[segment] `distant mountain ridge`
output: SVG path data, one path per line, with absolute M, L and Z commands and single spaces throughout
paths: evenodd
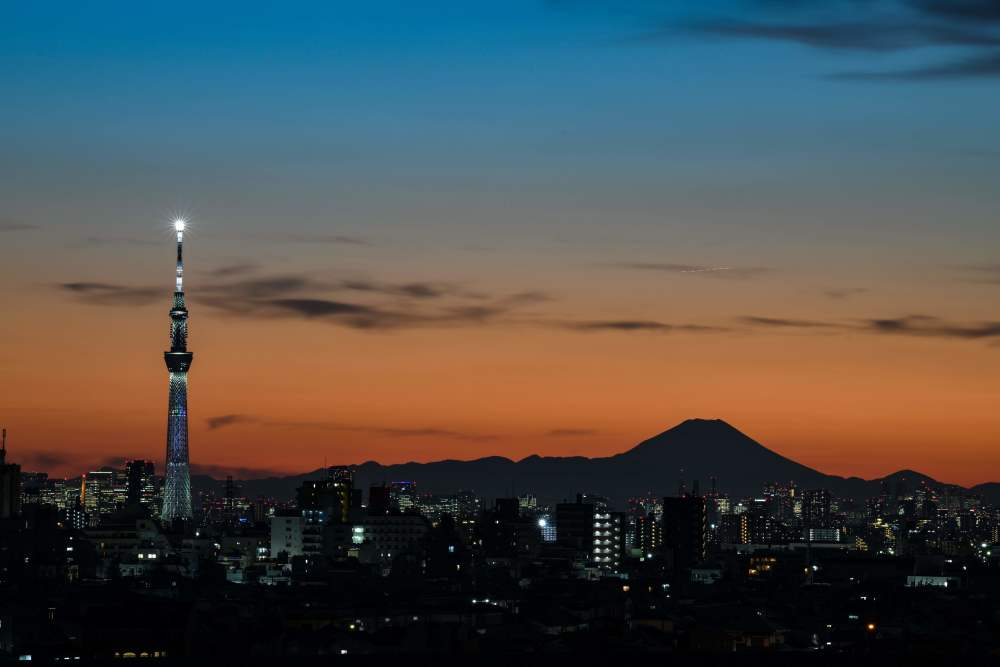
M 608 457 L 547 457 L 532 455 L 518 461 L 496 456 L 466 461 L 451 460 L 384 465 L 371 461 L 356 465 L 355 486 L 365 489 L 372 484 L 404 480 L 415 481 L 420 492 L 439 493 L 472 490 L 486 499 L 529 493 L 548 503 L 574 497 L 577 491 L 605 495 L 621 507 L 627 498 L 649 492 L 658 495 L 675 494 L 682 479 L 689 486 L 697 479 L 706 492 L 714 476 L 720 490 L 740 498 L 759 493 L 766 482 L 794 482 L 801 488 L 825 488 L 842 497 L 867 498 L 880 494 L 883 484 L 915 484 L 924 481 L 942 487 L 952 486 L 907 469 L 876 480 L 828 475 L 775 453 L 720 419 L 691 419 L 640 443 L 627 451 Z M 299 475 L 242 480 L 244 495 L 291 498 L 302 481 L 324 475 L 321 469 Z M 987 483 L 971 488 L 993 502 L 1000 501 L 1000 483 Z M 220 488 L 221 483 L 209 476 L 192 476 L 194 490 Z

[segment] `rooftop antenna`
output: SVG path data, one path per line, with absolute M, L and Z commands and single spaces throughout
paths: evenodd
M 2 436 L 0 436 L 0 465 L 5 464 L 6 448 L 6 440 L 7 432 L 6 428 L 2 428 Z

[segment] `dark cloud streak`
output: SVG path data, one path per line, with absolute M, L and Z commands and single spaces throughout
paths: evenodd
M 167 299 L 166 291 L 160 288 L 146 287 L 132 287 L 106 283 L 94 282 L 71 282 L 60 284 L 59 288 L 80 300 L 94 305 L 111 306 L 130 306 L 145 305 L 160 299 Z
M 836 300 L 842 300 L 847 298 L 864 294 L 870 291 L 868 288 L 850 287 L 844 288 L 835 288 L 826 290 L 824 293 L 828 298 Z
M 206 420 L 209 430 L 215 430 L 234 425 L 250 424 L 258 423 L 260 420 L 256 417 L 250 415 L 240 414 L 228 414 L 212 417 L 210 417 Z
M 848 81 L 935 81 L 957 79 L 982 79 L 1000 76 L 1000 3 L 995 0 L 905 0 L 897 3 L 862 2 L 845 3 L 819 2 L 781 3 L 762 2 L 745 17 L 697 20 L 682 26 L 662 26 L 643 37 L 644 41 L 658 40 L 670 42 L 679 30 L 705 37 L 760 40 L 796 44 L 832 52 L 885 53 L 929 48 L 964 48 L 968 52 L 962 57 L 933 61 L 903 69 L 880 71 L 876 68 L 835 73 L 825 78 Z M 798 11 L 791 19 L 793 5 Z
M 888 22 L 859 22 L 796 24 L 768 24 L 738 21 L 714 21 L 697 24 L 692 29 L 713 35 L 790 42 L 821 49 L 881 52 L 895 51 L 926 46 L 1000 46 L 1000 37 L 989 33 L 946 26 L 907 24 Z
M 5 232 L 14 232 L 31 231 L 39 229 L 39 227 L 35 225 L 21 223 L 7 222 L 0 222 L 0 233 Z
M 741 317 L 740 322 L 752 327 L 791 330 L 818 330 L 823 329 L 834 332 L 861 333 L 881 335 L 964 340 L 981 340 L 1000 339 L 1000 322 L 988 321 L 973 323 L 956 323 L 934 316 L 916 314 L 899 317 L 889 318 L 871 318 L 839 322 L 832 322 L 787 318 L 748 316 Z
M 1000 77 L 1000 48 L 998 50 L 945 63 L 894 71 L 858 71 L 837 73 L 829 77 L 835 79 L 865 81 L 900 81 L 943 80 L 986 78 Z
M 967 20 L 975 22 L 990 21 L 1000 21 L 1000 3 L 996 0 L 909 0 L 908 5 L 926 14 L 953 19 Z
M 241 414 L 228 414 L 208 418 L 206 422 L 211 431 L 236 425 L 253 424 L 275 428 L 310 429 L 350 432 L 360 432 L 399 438 L 437 438 L 458 440 L 481 441 L 496 440 L 499 436 L 491 434 L 473 433 L 437 427 L 418 427 L 410 428 L 367 425 L 356 425 L 327 421 L 278 421 L 266 420 L 253 415 Z
M 725 279 L 747 279 L 762 276 L 773 271 L 767 267 L 738 267 L 722 265 L 700 265 L 664 262 L 622 262 L 611 265 L 618 268 L 640 271 L 648 271 L 681 274 L 687 274 L 695 276 Z

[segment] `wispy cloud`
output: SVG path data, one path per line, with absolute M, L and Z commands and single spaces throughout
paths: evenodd
M 568 428 L 559 428 L 557 429 L 553 429 L 545 433 L 545 437 L 556 438 L 564 438 L 587 437 L 597 435 L 601 432 L 594 429 Z
M 343 234 L 315 234 L 288 232 L 265 234 L 257 236 L 260 240 L 275 243 L 304 244 L 334 244 L 360 246 L 368 246 L 373 245 L 370 241 L 361 237 Z
M 253 415 L 241 414 L 228 414 L 208 418 L 206 422 L 210 430 L 216 430 L 232 426 L 253 424 L 276 428 L 307 429 L 366 433 L 397 438 L 433 438 L 457 440 L 482 441 L 495 440 L 500 436 L 484 433 L 476 433 L 430 426 L 412 427 L 394 427 L 350 424 L 328 421 L 291 421 L 267 420 Z
M 766 267 L 746 267 L 723 265 L 703 265 L 665 262 L 623 262 L 610 265 L 617 268 L 641 271 L 647 271 L 726 279 L 746 279 L 758 277 L 771 273 L 773 269 Z
M 134 287 L 115 284 L 95 282 L 71 282 L 59 284 L 59 288 L 81 301 L 95 305 L 110 306 L 129 306 L 146 305 L 158 299 L 164 299 L 166 293 L 164 289 L 148 287 Z
M 400 296 L 417 299 L 430 299 L 437 298 L 454 293 L 453 287 L 446 285 L 421 282 L 416 282 L 397 284 L 389 284 L 363 280 L 346 280 L 339 283 L 340 288 L 348 290 Z
M 752 326 L 776 328 L 788 328 L 811 329 L 824 328 L 828 329 L 835 328 L 842 328 L 844 325 L 829 322 L 801 319 L 769 317 L 755 316 L 744 316 L 740 318 L 741 322 Z
M 673 41 L 679 31 L 716 38 L 751 39 L 790 43 L 830 52 L 850 52 L 874 54 L 908 51 L 922 51 L 928 53 L 923 63 L 908 68 L 879 70 L 876 64 L 863 70 L 842 72 L 826 76 L 833 79 L 861 81 L 928 81 L 1000 77 L 1000 5 L 994 0 L 899 0 L 895 2 L 828 2 L 761 2 L 745 4 L 738 18 L 709 17 L 679 25 L 658 25 L 640 37 L 642 41 Z M 935 54 L 945 48 L 964 49 L 967 53 L 939 59 Z
M 287 476 L 294 472 L 268 468 L 254 468 L 221 464 L 191 463 L 190 468 L 192 474 L 209 476 L 216 479 L 220 479 L 229 476 L 239 480 L 258 479 Z
M 951 322 L 937 317 L 924 315 L 910 315 L 903 317 L 866 320 L 864 324 L 871 331 L 882 334 L 978 340 L 983 339 L 1000 338 L 1000 322 L 993 321 L 973 323 L 961 323 Z
M 567 329 L 585 332 L 613 331 L 630 332 L 647 332 L 666 333 L 674 330 L 675 326 L 661 322 L 649 320 L 595 320 L 591 321 L 568 322 L 563 325 Z
M 967 323 L 950 321 L 942 318 L 928 315 L 915 314 L 900 317 L 856 319 L 837 322 L 790 318 L 747 316 L 740 318 L 741 322 L 752 327 L 791 330 L 820 330 L 875 334 L 881 335 L 964 340 L 981 340 L 1000 339 L 1000 322 L 990 321 Z
M 231 278 L 245 275 L 256 272 L 261 266 L 255 262 L 244 261 L 221 266 L 205 272 L 208 275 L 215 278 Z
M 792 42 L 823 49 L 865 51 L 894 51 L 932 45 L 947 46 L 1000 46 L 1000 37 L 988 32 L 961 27 L 920 23 L 910 23 L 873 18 L 869 21 L 830 22 L 820 23 L 762 23 L 734 20 L 708 21 L 692 25 L 694 30 L 722 36 L 751 38 Z
M 829 78 L 846 80 L 869 81 L 919 81 L 992 78 L 1000 76 L 1000 49 L 993 52 L 971 56 L 948 62 L 898 70 L 878 71 L 851 71 L 834 74 Z
M 831 299 L 837 300 L 841 300 L 867 293 L 871 290 L 869 288 L 859 287 L 846 287 L 844 288 L 832 288 L 824 291 L 824 295 Z
M 209 430 L 215 430 L 231 426 L 243 424 L 252 424 L 259 423 L 260 419 L 251 415 L 239 414 L 227 414 L 207 418 L 206 420 Z
M 49 471 L 50 470 L 78 465 L 79 461 L 77 455 L 70 455 L 61 452 L 41 451 L 29 451 L 19 453 L 20 463 L 24 469 L 29 470 Z
M 36 230 L 40 228 L 35 225 L 5 221 L 0 221 L 0 233 L 9 232 L 19 232 Z
M 908 4 L 928 14 L 938 16 L 975 22 L 990 21 L 1000 21 L 1000 3 L 995 0 L 908 0 Z
M 427 327 L 475 326 L 495 323 L 514 314 L 515 310 L 550 299 L 548 295 L 539 290 L 496 295 L 473 293 L 456 283 L 418 281 L 392 282 L 363 279 L 324 281 L 301 273 L 275 276 L 254 276 L 207 285 L 194 297 L 197 302 L 231 315 L 277 319 L 301 319 L 332 324 L 360 330 L 387 331 Z M 357 298 L 331 298 L 331 294 L 354 293 Z
M 81 474 L 91 470 L 99 470 L 105 467 L 121 467 L 127 459 L 123 456 L 103 455 L 96 455 L 91 452 L 59 452 L 47 450 L 28 450 L 18 453 L 18 461 L 25 470 L 31 471 L 65 473 L 74 475 Z
M 966 281 L 977 283 L 995 284 L 1000 285 L 1000 263 L 983 263 L 952 267 L 956 270 L 964 274 Z
M 423 328 L 510 326 L 545 328 L 582 332 L 677 332 L 704 333 L 726 331 L 725 327 L 688 323 L 673 324 L 654 320 L 618 319 L 554 319 L 530 307 L 552 301 L 554 297 L 542 290 L 525 290 L 503 294 L 472 292 L 458 284 L 414 281 L 398 283 L 356 279 L 324 282 L 306 274 L 255 275 L 255 265 L 238 264 L 221 267 L 213 272 L 219 280 L 202 285 L 189 298 L 195 303 L 234 317 L 301 320 L 331 324 L 361 331 L 386 332 Z M 76 282 L 59 285 L 60 289 L 87 303 L 104 306 L 122 306 L 139 305 L 167 298 L 165 289 L 94 282 Z M 355 293 L 360 299 L 330 298 L 329 293 Z
M 162 244 L 159 241 L 151 239 L 145 239 L 129 237 L 90 236 L 82 239 L 82 244 L 86 246 L 107 246 L 112 245 L 141 247 L 158 246 Z

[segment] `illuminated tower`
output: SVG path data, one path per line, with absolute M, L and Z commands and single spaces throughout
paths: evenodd
M 165 477 L 161 518 L 167 522 L 177 519 L 190 519 L 192 515 L 189 463 L 187 407 L 187 374 L 193 360 L 193 353 L 187 351 L 187 324 L 188 312 L 185 306 L 183 287 L 183 235 L 185 224 L 183 220 L 174 222 L 177 239 L 176 284 L 171 312 L 171 349 L 163 354 L 169 373 L 169 393 Z

